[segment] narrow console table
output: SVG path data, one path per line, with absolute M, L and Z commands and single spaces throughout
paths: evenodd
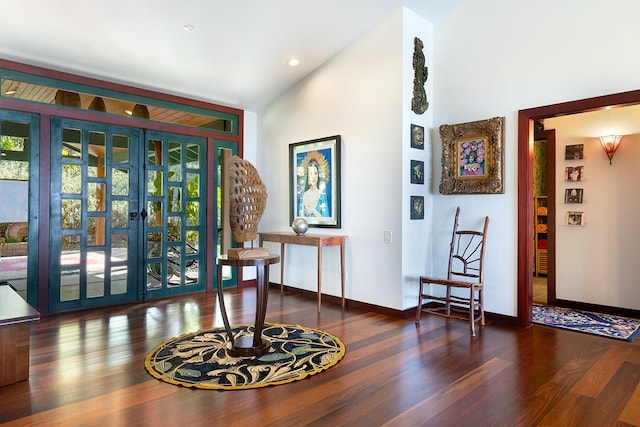
M 270 348 L 271 343 L 262 337 L 262 332 L 265 320 L 268 297 L 269 273 L 269 266 L 279 262 L 280 258 L 278 255 L 270 255 L 266 257 L 242 259 L 230 259 L 225 255 L 217 257 L 217 291 L 218 299 L 222 312 L 223 321 L 231 346 L 226 352 L 233 357 L 242 357 L 255 356 L 263 354 Z M 236 339 L 234 338 L 226 310 L 223 296 L 222 273 L 222 269 L 224 265 L 238 268 L 248 266 L 255 266 L 257 271 L 257 277 L 256 281 L 257 289 L 256 307 L 254 329 L 253 337 L 247 336 L 243 336 Z
M 293 244 L 311 246 L 317 247 L 317 286 L 318 312 L 320 312 L 321 305 L 322 275 L 322 249 L 326 246 L 340 246 L 341 280 L 341 297 L 342 307 L 345 308 L 345 248 L 344 243 L 347 235 L 329 235 L 307 234 L 298 235 L 293 233 L 277 232 L 266 232 L 264 233 L 259 233 L 259 246 L 263 246 L 263 242 L 273 242 L 280 243 L 280 248 L 281 264 L 280 268 L 281 292 L 283 291 L 284 283 L 285 244 Z
M 29 375 L 30 353 L 30 323 L 40 319 L 40 314 L 18 295 L 10 285 L 0 285 L 0 387 L 28 379 Z

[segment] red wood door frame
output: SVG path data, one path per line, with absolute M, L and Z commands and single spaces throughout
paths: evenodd
M 640 90 L 630 91 L 573 101 L 526 109 L 518 111 L 518 217 L 517 221 L 518 231 L 518 310 L 517 314 L 518 326 L 522 328 L 529 328 L 532 324 L 533 286 L 533 159 L 534 121 L 552 117 L 598 110 L 606 108 L 640 104 Z

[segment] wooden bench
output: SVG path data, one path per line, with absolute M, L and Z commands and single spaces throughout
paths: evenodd
M 30 323 L 40 319 L 40 314 L 21 298 L 10 285 L 0 285 L 0 387 L 28 379 L 29 375 L 30 355 Z

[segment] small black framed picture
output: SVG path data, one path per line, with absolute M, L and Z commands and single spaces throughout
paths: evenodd
M 570 189 L 565 189 L 565 203 L 582 203 L 583 201 L 583 189 L 581 188 L 568 188 Z
M 565 173 L 564 180 L 567 182 L 582 182 L 584 179 L 584 166 L 577 166 L 573 167 L 565 167 Z
M 424 219 L 424 196 L 410 196 L 410 202 L 411 206 L 410 207 L 411 211 L 410 218 L 412 220 Z
M 583 226 L 584 224 L 584 212 L 580 211 L 568 211 L 567 214 L 566 221 L 567 225 L 574 226 Z
M 567 145 L 565 148 L 565 160 L 578 160 L 583 159 L 584 153 L 584 144 L 576 144 L 572 145 Z
M 424 131 L 424 127 L 418 125 L 412 124 L 411 127 L 411 148 L 424 149 L 424 142 L 425 138 Z
M 416 160 L 411 160 L 411 184 L 424 184 L 424 162 Z

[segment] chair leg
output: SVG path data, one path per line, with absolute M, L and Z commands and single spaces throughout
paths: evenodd
M 479 305 L 480 319 L 480 323 L 483 327 L 485 324 L 485 317 L 483 305 L 483 298 L 484 300 L 483 293 L 483 288 L 478 289 L 479 295 Z
M 469 318 L 471 333 L 472 336 L 476 336 L 475 331 L 475 290 L 473 284 L 470 288 L 469 312 Z
M 419 284 L 418 303 L 416 310 L 415 324 L 418 325 L 420 324 L 420 320 L 422 309 L 422 298 L 423 284 L 421 280 L 420 280 Z
M 448 286 L 446 288 L 446 315 L 449 316 L 451 315 L 451 288 L 452 287 Z

